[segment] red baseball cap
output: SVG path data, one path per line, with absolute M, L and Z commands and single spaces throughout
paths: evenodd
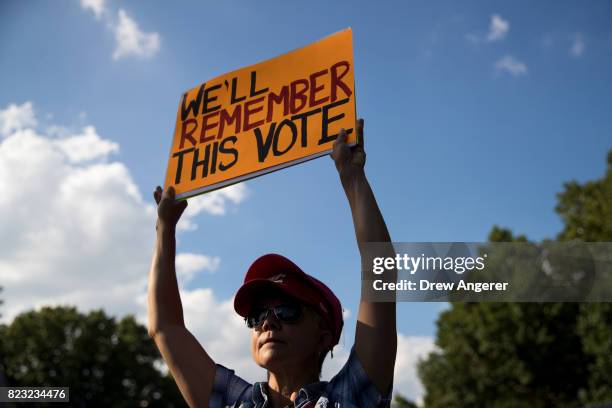
M 334 338 L 334 345 L 338 344 L 343 325 L 342 309 L 340 302 L 333 292 L 324 283 L 302 271 L 297 265 L 290 260 L 278 254 L 266 254 L 255 260 L 246 273 L 243 284 L 236 294 L 234 301 L 234 309 L 241 316 L 246 317 L 255 301 L 262 292 L 272 289 L 276 289 L 314 308 L 326 322 L 332 331 Z

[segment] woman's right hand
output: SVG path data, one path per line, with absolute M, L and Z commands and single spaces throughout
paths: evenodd
M 153 195 L 158 206 L 157 210 L 158 216 L 157 226 L 161 225 L 175 227 L 188 204 L 186 200 L 177 201 L 175 198 L 175 189 L 171 186 L 164 191 L 160 186 L 157 186 Z

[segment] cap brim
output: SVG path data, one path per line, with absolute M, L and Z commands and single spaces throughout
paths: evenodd
M 291 293 L 283 286 L 267 279 L 254 279 L 244 284 L 237 292 L 234 301 L 234 309 L 241 317 L 246 317 L 250 311 L 254 303 L 258 300 L 276 293 L 281 293 L 289 297 L 294 298 L 303 303 L 305 300 Z

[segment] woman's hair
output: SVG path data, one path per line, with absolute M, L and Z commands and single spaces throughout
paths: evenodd
M 310 310 L 317 321 L 319 328 L 326 331 L 331 331 L 330 327 L 323 317 L 319 314 L 317 310 L 305 304 L 302 308 Z M 317 375 L 319 379 L 321 378 L 322 368 L 324 362 L 327 355 L 330 350 L 326 350 L 320 354 L 318 362 L 318 373 Z

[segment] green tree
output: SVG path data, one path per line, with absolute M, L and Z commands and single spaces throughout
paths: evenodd
M 607 160 L 607 170 L 605 176 L 601 179 L 580 184 L 574 181 L 565 184 L 565 191 L 558 195 L 558 203 L 556 210 L 561 216 L 564 222 L 564 228 L 558 236 L 558 240 L 571 240 L 576 239 L 591 242 L 612 242 L 612 151 L 608 151 Z M 581 304 L 581 314 L 578 322 L 585 352 L 592 356 L 589 366 L 589 387 L 582 399 L 591 403 L 597 403 L 612 402 L 612 303 Z M 599 255 L 612 265 L 612 253 L 607 252 Z M 612 287 L 605 290 L 612 291 Z
M 419 365 L 419 374 L 426 389 L 425 402 L 427 407 L 575 407 L 612 401 L 612 306 L 608 303 L 453 303 L 451 309 L 441 314 L 437 323 L 438 327 L 436 342 L 438 349 Z M 557 237 L 559 241 L 574 240 L 612 242 L 612 150 L 608 155 L 608 168 L 603 178 L 582 184 L 572 181 L 564 185 L 564 191 L 559 194 L 556 210 L 564 222 L 564 227 Z M 526 236 L 514 236 L 510 230 L 494 227 L 489 236 L 491 242 L 527 242 Z M 604 254 L 608 259 L 612 261 L 612 254 Z
M 156 366 L 161 360 L 156 348 L 148 335 L 145 327 L 137 323 L 132 316 L 125 317 L 118 322 L 101 311 L 94 311 L 84 315 L 71 307 L 46 307 L 38 311 L 31 311 L 17 316 L 10 325 L 0 327 L 0 351 L 3 356 L 8 384 L 14 386 L 69 386 L 71 406 L 156 407 L 184 406 L 184 402 L 171 378 L 160 373 Z
M 400 394 L 396 394 L 391 405 L 391 408 L 417 408 L 417 405 L 413 402 L 407 399 Z
M 603 178 L 581 184 L 575 181 L 567 182 L 564 186 L 565 190 L 557 195 L 558 201 L 556 211 L 561 217 L 564 223 L 564 229 L 558 234 L 558 239 L 563 241 L 576 239 L 588 242 L 608 242 L 612 240 L 612 149 L 607 155 L 607 171 Z
M 561 241 L 574 240 L 580 240 L 588 242 L 612 242 L 612 149 L 607 156 L 607 169 L 605 175 L 600 179 L 581 184 L 575 181 L 566 182 L 564 191 L 558 195 L 558 204 L 555 209 L 564 221 L 564 227 L 557 237 Z M 591 357 L 588 363 L 588 387 L 582 396 L 582 400 L 589 403 L 598 404 L 612 401 L 612 303 L 586 303 L 580 305 L 580 315 L 578 321 L 578 331 L 582 339 L 582 345 L 585 353 Z M 598 256 L 607 260 L 608 264 L 612 264 L 612 253 L 607 252 Z

